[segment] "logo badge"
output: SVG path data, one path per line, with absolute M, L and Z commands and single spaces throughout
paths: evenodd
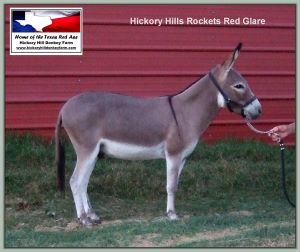
M 66 9 L 60 8 L 34 8 L 30 9 L 18 8 L 10 8 L 10 30 L 11 28 L 10 36 L 11 40 L 10 53 L 12 55 L 82 55 L 82 8 L 70 8 Z

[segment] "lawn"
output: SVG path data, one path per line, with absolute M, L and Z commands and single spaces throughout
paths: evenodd
M 92 205 L 103 221 L 101 225 L 88 229 L 81 226 L 76 222 L 74 205 L 69 186 L 64 197 L 56 190 L 56 174 L 54 164 L 54 144 L 29 135 L 21 136 L 7 134 L 5 142 L 5 247 L 169 247 L 296 247 L 295 236 L 296 229 L 295 218 L 295 209 L 288 204 L 282 193 L 280 171 L 280 154 L 278 146 L 272 146 L 253 141 L 227 140 L 211 145 L 200 142 L 194 152 L 187 161 L 180 180 L 176 203 L 177 211 L 181 218 L 177 221 L 168 221 L 164 216 L 166 204 L 165 181 L 165 164 L 163 160 L 147 161 L 127 161 L 105 158 L 98 161 L 90 181 L 89 192 Z M 296 148 L 287 148 L 286 155 L 287 188 L 292 200 L 295 201 Z M 66 177 L 68 181 L 72 173 L 75 162 L 75 156 L 71 145 L 66 140 Z

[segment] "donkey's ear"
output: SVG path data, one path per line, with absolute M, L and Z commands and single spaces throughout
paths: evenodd
M 242 45 L 242 43 L 239 43 L 232 53 L 229 56 L 222 65 L 222 70 L 224 70 L 224 74 L 225 73 L 227 74 L 230 69 L 231 69 L 238 57 L 239 56 Z

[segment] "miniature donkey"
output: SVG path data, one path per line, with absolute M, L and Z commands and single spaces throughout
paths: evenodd
M 180 174 L 187 158 L 195 148 L 201 135 L 206 129 L 217 114 L 220 108 L 226 107 L 232 112 L 238 113 L 249 120 L 256 119 L 261 113 L 261 105 L 250 89 L 247 82 L 238 71 L 232 68 L 240 53 L 241 42 L 222 64 L 215 66 L 209 73 L 176 95 L 148 98 L 140 98 L 111 93 L 93 92 L 87 92 L 74 96 L 65 103 L 59 114 L 56 127 L 56 160 L 58 172 L 58 185 L 62 191 L 64 187 L 64 155 L 63 146 L 60 139 L 62 124 L 69 137 L 77 155 L 76 167 L 70 180 L 70 184 L 76 208 L 77 216 L 80 222 L 86 226 L 101 223 L 100 219 L 92 209 L 87 193 L 88 182 L 99 154 L 105 154 L 111 157 L 130 160 L 165 159 L 166 163 L 167 181 L 166 185 L 167 197 L 166 213 L 168 218 L 173 220 L 178 218 L 175 209 L 175 195 Z

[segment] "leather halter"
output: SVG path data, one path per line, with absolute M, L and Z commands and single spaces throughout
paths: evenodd
M 237 106 L 241 108 L 241 114 L 243 117 L 247 117 L 246 116 L 244 113 L 244 108 L 250 104 L 255 100 L 258 98 L 255 96 L 251 97 L 245 104 L 241 104 L 237 102 L 231 100 L 220 86 L 215 78 L 211 72 L 209 72 L 209 77 L 212 82 L 219 92 L 220 92 L 224 99 L 227 107 L 230 112 L 233 112 L 232 106 Z

